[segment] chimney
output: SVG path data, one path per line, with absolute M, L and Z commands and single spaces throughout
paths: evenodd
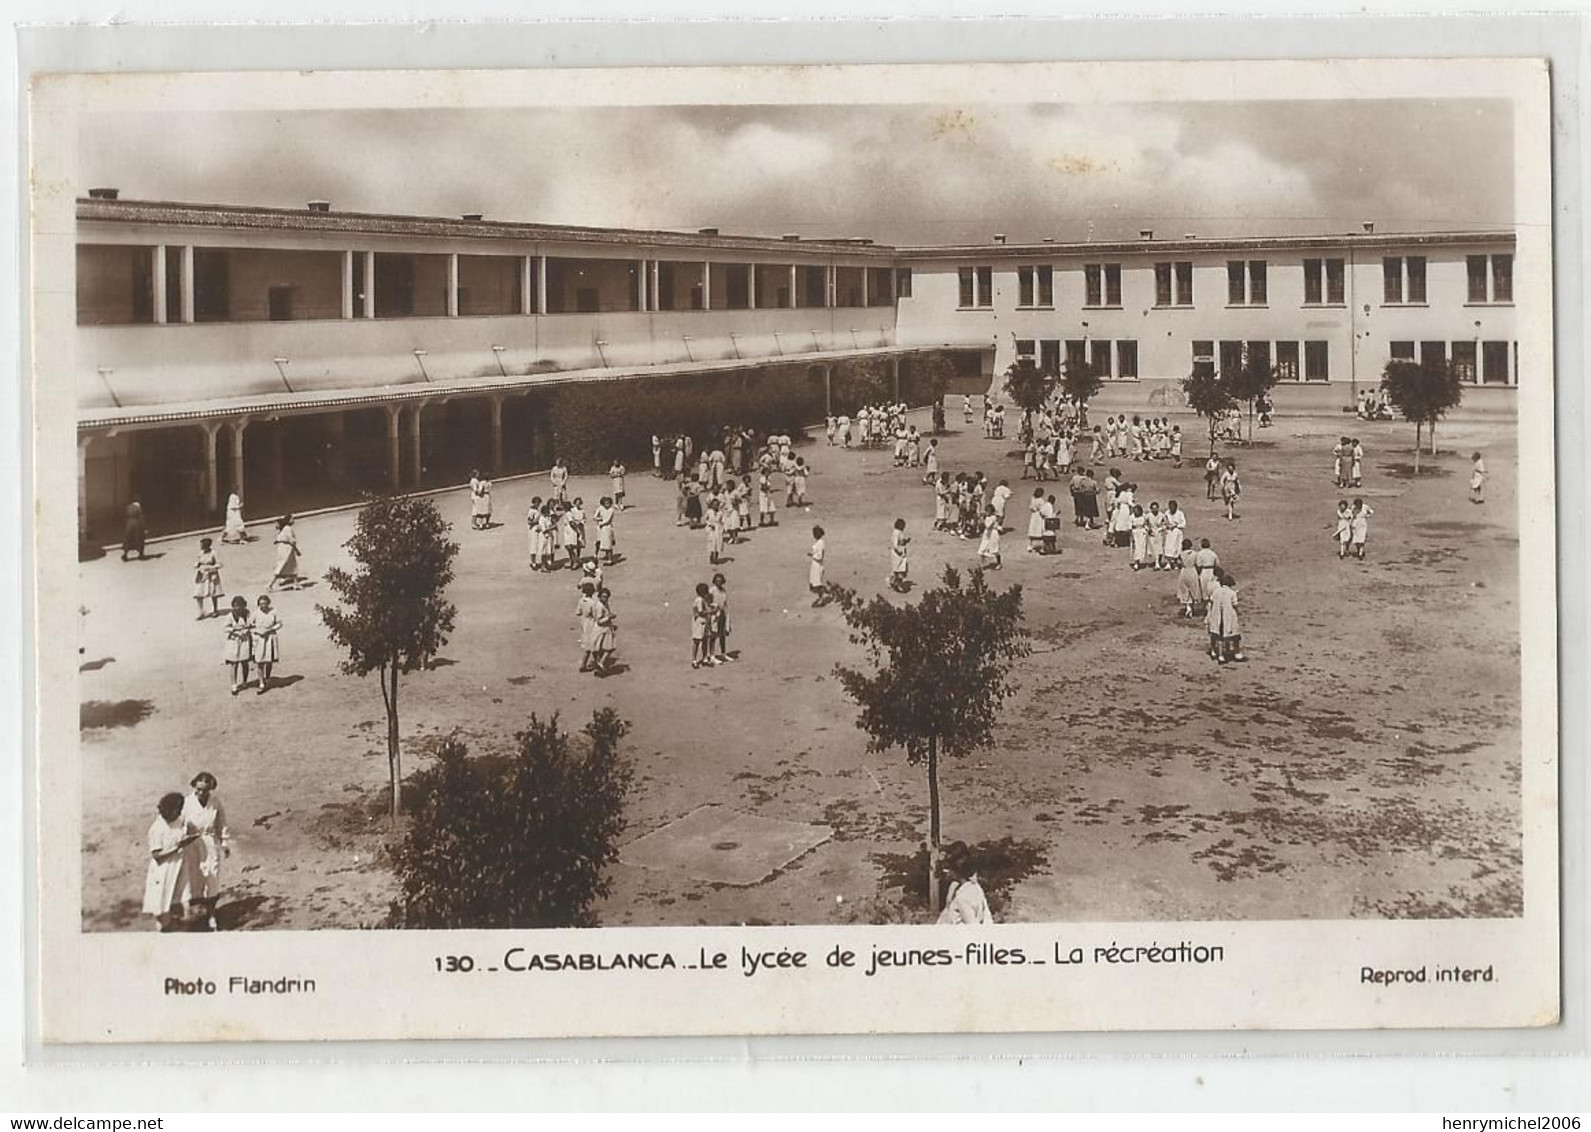
M 706 236 L 716 236 L 720 235 L 720 229 L 717 227 L 703 227 L 698 230 L 698 234 Z
M 781 236 L 781 240 L 793 242 L 801 240 L 799 234 L 787 233 Z
M 92 199 L 112 201 L 117 200 L 119 196 L 119 189 L 112 187 L 97 187 L 88 189 L 88 196 Z
M 1198 238 L 1195 233 L 1184 233 L 1184 239 L 1191 240 Z
M 996 233 L 993 237 L 994 243 L 1004 245 L 1008 239 L 1005 233 Z
M 478 212 L 473 212 L 471 213 L 465 213 L 461 215 L 461 219 L 465 221 L 481 221 L 483 218 L 483 214 Z
M 1042 238 L 1042 242 L 1048 244 L 1053 244 L 1055 241 L 1055 237 L 1051 236 L 1046 236 Z
M 1374 234 L 1375 222 L 1370 220 L 1363 221 L 1363 231 L 1367 234 Z
M 1139 230 L 1139 235 L 1142 240 L 1152 240 L 1154 236 L 1154 229 L 1144 228 Z
M 323 200 L 312 200 L 307 203 L 308 210 L 314 212 L 326 213 L 330 211 L 330 202 Z

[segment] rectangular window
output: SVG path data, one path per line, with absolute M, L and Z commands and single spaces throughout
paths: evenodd
M 800 308 L 817 309 L 836 306 L 861 307 L 861 276 L 858 270 L 849 268 L 837 269 L 836 276 L 843 272 L 845 276 L 843 289 L 837 277 L 836 282 L 834 301 L 830 302 L 828 270 L 821 265 L 796 265 L 796 306 Z
M 1509 344 L 1505 341 L 1485 341 L 1482 345 L 1482 382 L 1486 384 L 1509 385 Z
M 897 298 L 912 298 L 912 267 L 902 267 L 895 270 Z
M 750 264 L 725 264 L 720 268 L 716 268 L 713 273 L 715 284 L 718 277 L 724 280 L 724 299 L 721 303 L 715 295 L 713 306 L 736 310 L 750 309 L 750 282 L 753 269 Z
M 1121 264 L 1104 264 L 1105 284 L 1105 298 L 1107 306 L 1117 307 L 1121 306 Z
M 1192 306 L 1194 302 L 1193 275 L 1193 265 L 1191 261 L 1179 261 L 1174 264 L 1176 287 L 1175 301 L 1176 305 Z
M 182 321 L 181 303 L 182 299 L 182 270 L 183 248 L 179 246 L 168 246 L 166 250 L 165 265 L 165 273 L 166 317 L 168 322 L 175 323 Z
M 1041 265 L 1036 269 L 1037 279 L 1037 301 L 1039 306 L 1046 307 L 1054 307 L 1053 269 L 1052 265 Z
M 1400 304 L 1404 301 L 1403 280 L 1403 260 L 1399 257 L 1384 257 L 1383 262 L 1384 304 Z
M 1467 301 L 1473 304 L 1488 302 L 1488 257 L 1484 255 L 1468 255 L 1466 260 L 1468 292 Z
M 1031 266 L 1019 266 L 1018 271 L 1019 292 L 1018 305 L 1024 307 L 1030 307 L 1035 305 L 1034 270 Z
M 1248 265 L 1249 269 L 1249 305 L 1266 305 L 1268 300 L 1268 275 L 1267 262 L 1262 260 L 1251 260 Z
M 1315 305 L 1323 303 L 1323 259 L 1307 259 L 1303 259 L 1304 288 L 1304 304 Z
M 993 290 L 992 279 L 992 266 L 981 266 L 976 269 L 977 287 L 976 305 L 983 308 L 992 307 Z
M 1414 361 L 1416 356 L 1414 341 L 1391 341 L 1389 345 L 1389 357 L 1393 360 L 1401 360 Z
M 1085 306 L 1096 307 L 1102 305 L 1102 286 L 1101 267 L 1097 264 L 1087 264 L 1084 269 L 1085 277 Z
M 971 308 L 975 305 L 974 300 L 975 273 L 973 268 L 969 267 L 959 268 L 959 290 L 958 305 L 962 308 Z
M 1061 369 L 1061 340 L 1041 340 L 1039 344 L 1040 349 L 1039 366 L 1044 373 L 1059 374 Z
M 1275 343 L 1276 357 L 1276 371 L 1281 381 L 1296 381 L 1300 379 L 1299 366 L 1299 346 L 1297 341 L 1279 341 Z
M 1035 353 L 1035 341 L 1030 339 L 1017 339 L 1015 342 L 1015 347 L 1018 358 L 1027 358 L 1031 359 Z
M 1420 361 L 1423 366 L 1442 365 L 1446 363 L 1446 343 L 1442 341 L 1421 341 L 1420 346 Z
M 1208 376 L 1214 374 L 1214 342 L 1210 340 L 1193 340 L 1192 345 L 1192 370 L 1195 375 Z
M 1423 304 L 1427 301 L 1426 292 L 1426 258 L 1412 256 L 1406 258 L 1407 282 L 1407 301 L 1412 304 Z
M 1019 291 L 1019 305 L 1025 307 L 1053 307 L 1053 268 L 1048 265 L 1018 267 Z
M 1109 377 L 1111 373 L 1111 341 L 1107 339 L 1095 339 L 1090 342 L 1090 364 L 1093 371 L 1103 377 Z
M 868 306 L 881 307 L 891 306 L 895 299 L 891 269 L 874 267 L 866 269 L 868 278 L 867 293 Z
M 1136 340 L 1119 340 L 1115 343 L 1117 366 L 1117 377 L 1124 379 L 1138 379 L 1138 344 Z
M 1345 305 L 1345 260 L 1339 258 L 1326 260 L 1327 303 L 1334 305 Z
M 1247 348 L 1247 360 L 1250 365 L 1266 371 L 1271 370 L 1271 345 L 1269 341 L 1251 341 L 1246 344 Z
M 513 315 L 527 313 L 521 310 L 521 277 L 522 259 L 518 256 L 458 255 L 459 290 L 458 311 L 461 316 Z M 671 294 L 673 264 L 663 263 L 658 266 L 662 282 L 660 289 L 665 298 Z M 661 305 L 659 309 L 674 309 Z
M 1066 356 L 1065 365 L 1069 371 L 1078 371 L 1087 365 L 1087 344 L 1081 340 L 1067 340 L 1065 344 L 1065 350 Z
M 1452 364 L 1461 381 L 1473 384 L 1477 379 L 1476 343 L 1472 340 L 1451 342 L 1450 353 Z
M 1228 275 L 1228 305 L 1244 305 L 1246 297 L 1245 282 L 1245 261 L 1228 261 L 1227 267 Z
M 1305 381 L 1329 381 L 1329 365 L 1328 342 L 1323 340 L 1305 342 Z
M 1499 254 L 1491 257 L 1492 277 L 1492 301 L 1500 303 L 1509 303 L 1513 302 L 1512 283 L 1513 254 Z
M 1161 307 L 1172 305 L 1172 264 L 1168 262 L 1154 264 L 1156 293 L 1155 304 Z
M 1241 368 L 1243 359 L 1243 343 L 1239 341 L 1223 340 L 1220 344 L 1220 373 L 1225 374 L 1237 371 Z

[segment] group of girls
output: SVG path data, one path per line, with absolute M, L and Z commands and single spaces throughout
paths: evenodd
M 1223 461 L 1213 451 L 1205 463 L 1205 478 L 1208 500 L 1221 499 L 1228 520 L 1235 520 L 1240 518 L 1237 508 L 1242 492 L 1242 484 L 1233 459 Z
M 729 601 L 726 576 L 721 573 L 714 573 L 710 582 L 697 583 L 691 609 L 691 668 L 716 667 L 738 658 L 738 654 L 731 654 L 726 646 L 730 634 Z
M 1351 555 L 1361 561 L 1365 558 L 1370 518 L 1375 512 L 1360 498 L 1355 498 L 1351 503 L 1346 499 L 1339 499 L 1333 529 L 1333 537 L 1338 547 L 1340 561 Z
M 217 930 L 216 905 L 221 893 L 221 860 L 229 854 L 230 833 L 224 810 L 216 794 L 217 780 L 213 774 L 203 770 L 190 781 L 190 793 L 168 792 L 157 801 L 157 816 L 148 830 L 147 843 L 150 858 L 146 874 L 143 911 L 153 916 L 159 931 Z
M 1133 570 L 1151 569 L 1159 571 L 1176 569 L 1187 524 L 1187 517 L 1176 500 L 1170 500 L 1163 510 L 1157 500 L 1146 505 L 1137 499 L 1138 484 L 1130 482 L 1113 481 L 1116 469 L 1112 469 L 1112 476 L 1107 477 L 1106 489 L 1111 516 L 1104 542 L 1108 546 L 1130 547 L 1130 565 Z
M 582 559 L 586 557 L 588 545 L 592 545 L 592 555 L 604 565 L 612 565 L 616 559 L 615 525 L 618 509 L 613 496 L 603 495 L 588 520 L 582 497 L 565 500 L 566 478 L 545 501 L 539 496 L 532 497 L 526 516 L 530 565 L 533 570 L 544 572 L 580 568 Z
M 1359 439 L 1343 436 L 1332 449 L 1333 463 L 1334 485 L 1339 488 L 1359 488 L 1362 484 L 1362 474 L 1365 451 Z
M 825 421 L 825 432 L 828 445 L 849 448 L 855 443 L 858 447 L 869 448 L 882 446 L 906 430 L 905 420 L 908 408 L 903 402 L 877 405 L 865 405 L 858 409 L 854 417 L 848 414 L 828 415 Z
M 1100 459 L 1101 448 L 1105 459 L 1125 458 L 1135 461 L 1171 459 L 1175 467 L 1181 467 L 1183 438 L 1180 427 L 1163 418 L 1152 418 L 1147 421 L 1136 415 L 1129 420 L 1125 414 L 1117 417 L 1107 417 L 1105 424 L 1094 428 L 1094 460 Z
M 224 620 L 224 646 L 223 661 L 228 667 L 231 678 L 231 695 L 239 695 L 249 682 L 251 665 L 258 669 L 257 694 L 262 695 L 269 691 L 274 666 L 280 661 L 280 639 L 283 623 L 268 594 L 262 594 L 257 598 L 256 610 L 251 612 L 246 598 L 240 595 L 233 597 Z
M 588 559 L 581 565 L 582 575 L 576 586 L 579 596 L 574 614 L 579 623 L 582 657 L 579 672 L 591 672 L 600 678 L 615 671 L 618 621 L 614 608 L 611 590 L 605 586 L 601 565 L 595 559 Z

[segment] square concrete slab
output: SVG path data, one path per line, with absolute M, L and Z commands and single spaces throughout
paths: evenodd
M 755 816 L 717 805 L 705 805 L 621 848 L 621 862 L 650 869 L 679 872 L 695 880 L 744 887 L 760 883 L 784 866 L 832 837 L 832 829 L 826 826 Z

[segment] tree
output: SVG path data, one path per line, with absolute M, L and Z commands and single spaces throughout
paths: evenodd
M 463 744 L 453 737 L 443 745 L 436 765 L 414 778 L 420 803 L 394 861 L 403 896 L 393 905 L 393 921 L 403 927 L 434 929 L 490 929 L 594 926 L 591 904 L 611 891 L 606 869 L 618 856 L 618 840 L 627 826 L 623 808 L 634 783 L 634 767 L 619 754 L 619 745 L 630 726 L 610 709 L 601 709 L 583 730 L 585 750 L 577 750 L 554 716 L 544 721 L 533 715 L 527 728 L 516 736 L 517 750 L 505 763 L 470 758 Z
M 317 607 L 332 640 L 347 653 L 341 671 L 358 677 L 377 673 L 386 711 L 392 818 L 401 814 L 401 759 L 399 739 L 399 678 L 420 668 L 442 648 L 454 626 L 456 607 L 444 600 L 444 591 L 453 578 L 452 562 L 460 547 L 445 537 L 450 527 L 431 500 L 406 497 L 382 497 L 371 500 L 360 510 L 353 536 L 345 543 L 357 565 L 352 573 L 339 567 L 329 571 L 326 580 L 342 605 Z
M 892 399 L 892 376 L 888 362 L 878 358 L 859 358 L 834 363 L 831 375 L 831 394 L 833 407 L 840 412 L 853 413 L 863 406 L 882 403 Z
M 1075 365 L 1070 359 L 1062 366 L 1061 391 L 1078 406 L 1080 423 L 1086 422 L 1086 407 L 1089 400 L 1098 393 L 1103 383 L 1102 371 L 1087 362 L 1079 360 Z
M 1211 454 L 1216 451 L 1216 433 L 1220 417 L 1235 406 L 1229 383 L 1216 375 L 1213 370 L 1200 369 L 1181 381 L 1181 386 L 1190 408 L 1207 420 Z
M 959 757 L 992 744 L 998 708 L 1015 689 L 1009 676 L 1016 661 L 1030 652 L 1029 636 L 1022 626 L 1021 586 L 998 592 L 989 589 L 981 570 L 974 570 L 965 586 L 955 568 L 947 566 L 940 586 L 927 590 L 916 605 L 897 605 L 878 595 L 864 603 L 851 591 L 835 588 L 853 643 L 865 646 L 871 673 L 836 665 L 835 673 L 845 691 L 861 708 L 856 725 L 868 734 L 868 751 L 902 748 L 911 766 L 926 762 L 930 807 L 929 854 L 929 903 L 937 913 L 941 814 L 938 766 L 940 757 Z
M 935 350 L 927 352 L 906 355 L 901 361 L 902 399 L 911 404 L 921 405 L 938 403 L 943 398 L 956 371 L 953 361 L 945 351 Z
M 1019 358 L 1008 367 L 1004 380 L 1004 391 L 1025 414 L 1031 414 L 1042 408 L 1053 394 L 1058 378 L 1053 372 L 1042 370 L 1029 358 Z
M 1392 359 L 1384 369 L 1381 384 L 1391 402 L 1406 420 L 1416 424 L 1415 472 L 1418 472 L 1422 428 L 1429 426 L 1431 455 L 1436 455 L 1435 434 L 1438 420 L 1461 402 L 1464 390 L 1462 378 L 1457 368 L 1445 360 L 1431 359 L 1419 362 L 1407 359 Z
M 1245 351 L 1243 362 L 1238 369 L 1222 373 L 1222 379 L 1235 401 L 1248 404 L 1248 439 L 1252 444 L 1254 415 L 1257 400 L 1267 394 L 1280 379 L 1280 372 Z

